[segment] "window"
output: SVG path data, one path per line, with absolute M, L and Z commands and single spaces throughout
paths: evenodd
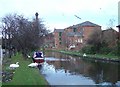
M 59 36 L 62 36 L 62 32 L 59 32 Z
M 83 40 L 82 37 L 80 42 L 83 43 Z
M 62 38 L 59 38 L 59 40 L 62 40 Z
M 77 28 L 73 28 L 73 32 L 77 32 Z
M 60 46 L 62 43 L 63 42 L 59 42 Z
M 82 43 L 83 43 L 83 39 L 81 38 L 77 40 L 77 42 Z

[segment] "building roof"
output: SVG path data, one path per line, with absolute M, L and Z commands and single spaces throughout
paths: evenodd
M 96 27 L 97 26 L 101 26 L 99 25 L 98 25 L 89 21 L 85 21 L 85 22 L 78 24 L 78 26 L 92 26 Z
M 54 29 L 54 32 L 64 32 L 64 29 Z
M 110 31 L 117 32 L 115 29 L 111 28 L 110 29 L 102 30 L 102 32 L 106 32 Z
M 85 22 L 78 24 L 68 27 L 68 28 L 72 28 L 83 27 L 90 26 L 95 27 L 99 26 L 97 27 L 101 27 L 101 26 L 96 24 L 89 21 L 85 21 Z

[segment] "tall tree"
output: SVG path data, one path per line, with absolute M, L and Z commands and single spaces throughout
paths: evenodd
M 102 39 L 101 38 L 101 33 L 103 32 L 95 30 L 90 36 L 87 42 L 87 44 L 91 45 L 91 51 L 93 51 L 93 53 L 99 53 L 101 46 Z
M 37 19 L 36 21 L 36 19 L 32 21 L 27 21 L 29 20 L 23 17 L 25 16 L 15 14 L 13 15 L 10 14 L 8 15 L 3 18 L 2 17 L 2 21 L 3 25 L 2 24 L 3 34 L 4 44 L 6 44 L 8 45 L 5 45 L 5 49 L 6 47 L 9 51 L 10 58 L 11 56 L 11 52 L 14 50 L 21 51 L 23 53 L 24 57 L 29 51 L 34 50 L 40 47 L 40 45 L 41 47 L 43 43 L 43 39 L 42 41 L 44 35 L 48 33 L 47 32 L 46 28 L 45 28 L 43 23 L 42 23 L 41 19 Z

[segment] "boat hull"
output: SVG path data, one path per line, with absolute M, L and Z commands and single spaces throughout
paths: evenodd
M 45 59 L 44 61 L 44 58 L 33 58 L 33 61 L 40 64 L 44 63 Z

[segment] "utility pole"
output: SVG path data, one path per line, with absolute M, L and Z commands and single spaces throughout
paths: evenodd
M 115 27 L 118 27 L 118 35 L 117 40 L 118 50 L 118 54 L 120 57 L 120 0 L 118 3 L 118 26 Z
M 118 35 L 117 40 L 118 50 L 118 54 L 120 57 L 120 25 L 119 25 L 115 27 L 118 27 L 118 32 L 117 37 Z

